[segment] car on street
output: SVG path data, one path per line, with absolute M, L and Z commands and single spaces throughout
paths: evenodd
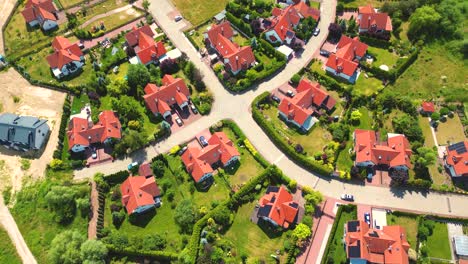
M 354 201 L 354 196 L 350 194 L 342 194 L 340 198 L 345 201 L 352 201 L 350 202 Z
M 204 136 L 200 136 L 199 138 L 200 144 L 204 147 L 208 145 L 208 142 Z
M 313 33 L 314 36 L 318 36 L 320 32 L 320 29 L 319 28 L 315 28 L 314 32 Z
M 176 116 L 178 117 L 175 117 L 175 119 L 176 123 L 180 126 L 184 125 L 183 124 L 182 119 L 181 121 L 180 117 Z
M 325 57 L 329 57 L 330 53 L 329 51 L 324 50 L 320 50 L 320 55 Z
M 270 98 L 272 98 L 272 100 L 278 103 L 282 102 L 281 101 L 280 98 L 274 95 Z
M 174 17 L 175 22 L 178 22 L 182 20 L 184 18 L 180 15 L 178 15 Z
M 135 167 L 139 165 L 138 162 L 134 162 L 130 163 L 127 167 L 129 171 L 130 170 Z
M 366 223 L 370 226 L 371 225 L 370 214 L 371 213 L 368 212 L 364 213 L 364 219 Z
M 198 111 L 196 107 L 192 104 L 191 103 L 190 107 L 193 113 L 196 114 L 198 113 Z

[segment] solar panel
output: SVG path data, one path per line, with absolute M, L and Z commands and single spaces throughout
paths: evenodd
M 347 228 L 348 232 L 356 232 L 357 230 L 358 225 L 359 227 L 359 221 L 349 221 L 347 224 Z
M 462 154 L 467 152 L 467 151 L 464 141 L 453 144 L 449 146 L 448 147 L 449 151 L 456 151 L 458 155 L 459 154 Z
M 357 242 L 357 245 L 353 246 L 349 246 L 348 249 L 348 258 L 360 258 L 361 256 L 361 247 L 359 239 Z

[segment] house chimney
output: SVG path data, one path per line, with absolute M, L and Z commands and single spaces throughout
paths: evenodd
M 382 158 L 381 154 L 380 156 L 379 154 L 378 159 L 381 160 Z

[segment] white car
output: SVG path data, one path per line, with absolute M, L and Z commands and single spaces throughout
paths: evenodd
M 349 201 L 353 202 L 354 200 L 354 196 L 350 194 L 342 194 L 340 198 L 345 201 Z
M 180 126 L 184 125 L 183 124 L 182 120 L 178 117 L 175 118 L 176 123 Z

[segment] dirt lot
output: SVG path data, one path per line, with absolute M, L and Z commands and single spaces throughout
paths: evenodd
M 43 176 L 47 164 L 51 161 L 53 153 L 57 145 L 58 132 L 62 113 L 62 108 L 65 97 L 65 93 L 55 91 L 31 85 L 24 79 L 15 70 L 10 68 L 7 72 L 0 72 L 0 112 L 7 112 L 16 113 L 22 115 L 29 115 L 47 119 L 48 123 L 51 128 L 51 134 L 43 152 L 38 153 L 34 156 L 28 154 L 12 151 L 0 146 L 0 160 L 6 161 L 5 165 L 0 171 L 0 188 L 7 186 L 12 186 L 14 190 L 18 190 L 21 186 L 23 179 L 26 177 L 38 178 Z M 27 158 L 30 162 L 30 169 L 21 169 L 21 160 Z

